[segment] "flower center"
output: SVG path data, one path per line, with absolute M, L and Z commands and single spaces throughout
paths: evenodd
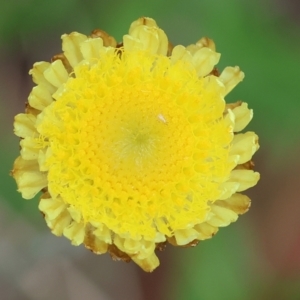
M 222 118 L 224 102 L 217 88 L 216 82 L 197 78 L 196 73 L 190 65 L 182 62 L 172 63 L 167 57 L 152 55 L 146 52 L 123 52 L 121 56 L 113 51 L 107 50 L 98 61 L 84 62 L 74 69 L 75 78 L 69 78 L 63 89 L 63 93 L 45 110 L 38 126 L 38 130 L 50 149 L 47 156 L 49 191 L 53 197 L 60 195 L 64 201 L 80 211 L 85 222 L 98 222 L 103 223 L 116 233 L 137 238 L 141 234 L 146 238 L 153 238 L 158 231 L 169 236 L 175 230 L 196 224 L 204 220 L 208 211 L 208 202 L 216 200 L 220 193 L 219 184 L 225 181 L 230 171 L 228 159 L 228 149 L 232 136 L 231 130 Z

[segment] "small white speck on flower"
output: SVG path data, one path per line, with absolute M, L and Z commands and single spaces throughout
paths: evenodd
M 165 118 L 162 114 L 158 114 L 158 116 L 157 116 L 159 120 L 163 122 L 165 124 L 167 124 L 167 120 Z

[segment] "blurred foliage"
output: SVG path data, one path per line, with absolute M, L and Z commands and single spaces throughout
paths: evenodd
M 196 41 L 203 36 L 209 36 L 215 40 L 217 49 L 222 55 L 219 66 L 221 70 L 228 65 L 239 65 L 246 75 L 245 81 L 236 88 L 228 97 L 228 101 L 245 100 L 254 111 L 254 119 L 250 126 L 250 130 L 254 130 L 259 134 L 262 153 L 268 153 L 268 166 L 276 163 L 279 167 L 286 162 L 278 158 L 293 148 L 299 141 L 300 86 L 298 82 L 300 65 L 300 42 L 296 25 L 289 22 L 277 12 L 270 1 L 253 1 L 249 2 L 236 0 L 225 1 L 219 0 L 160 1 L 114 0 L 109 2 L 88 0 L 42 1 L 35 0 L 15 1 L 1 1 L 0 8 L 1 13 L 0 24 L 0 45 L 6 51 L 22 51 L 22 47 L 34 54 L 35 44 L 38 40 L 46 41 L 45 37 L 57 32 L 57 45 L 59 45 L 59 35 L 66 32 L 79 31 L 88 34 L 93 28 L 102 28 L 119 39 L 127 32 L 130 22 L 141 16 L 152 16 L 166 32 L 174 44 L 188 44 Z M 247 238 L 252 234 L 246 232 L 246 226 L 233 226 L 219 233 L 212 241 L 205 242 L 194 249 L 174 251 L 175 257 L 174 274 L 166 292 L 166 299 L 213 299 L 257 299 L 260 278 L 251 266 L 252 260 L 251 247 L 247 247 Z M 21 200 L 21 196 L 15 192 L 16 185 L 8 175 L 18 151 L 18 138 L 12 139 L 12 124 L 2 124 L 7 130 L 3 137 L 7 143 L 1 141 L 0 164 L 0 195 L 17 211 L 22 212 L 32 220 L 40 222 L 40 216 L 37 212 L 37 199 L 28 202 Z M 290 281 L 284 284 L 283 290 L 287 290 L 282 299 L 296 299 L 300 294 L 297 284 Z M 8 103 L 6 99 L 1 99 L 0 117 L 4 116 Z M 245 231 L 247 235 L 242 235 L 240 231 Z
M 240 224 L 237 226 L 232 225 L 220 231 L 212 240 L 201 242 L 196 248 L 187 249 L 185 253 L 179 253 L 178 255 L 182 256 L 174 274 L 174 279 L 180 278 L 180 285 L 172 289 L 172 295 L 167 299 L 174 299 L 178 300 L 183 299 L 195 300 L 202 299 L 221 299 L 227 300 L 236 299 L 249 300 L 256 299 L 258 282 L 263 278 L 257 273 L 254 281 L 255 266 L 253 264 L 253 258 L 250 249 L 254 250 L 246 239 L 250 236 L 242 234 L 248 230 Z

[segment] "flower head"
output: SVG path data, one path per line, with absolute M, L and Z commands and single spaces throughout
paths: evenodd
M 29 200 L 42 190 L 39 206 L 52 233 L 69 238 L 74 245 L 83 244 L 97 254 L 108 252 L 116 259 L 133 260 L 146 271 L 152 271 L 160 264 L 154 250 L 159 249 L 167 242 L 177 246 L 195 245 L 198 241 L 212 237 L 220 227 L 227 226 L 248 210 L 251 200 L 241 192 L 255 185 L 260 175 L 253 171 L 252 156 L 258 148 L 258 138 L 253 132 L 237 133 L 245 128 L 252 118 L 252 112 L 243 101 L 227 105 L 223 98 L 245 77 L 238 67 L 228 67 L 219 75 L 215 67 L 220 57 L 212 40 L 204 38 L 189 47 L 171 46 L 165 33 L 159 28 L 154 20 L 149 18 L 141 18 L 131 24 L 128 34 L 123 37 L 123 42 L 119 44 L 105 32 L 96 29 L 89 37 L 76 32 L 62 36 L 63 54 L 54 56 L 51 63 L 44 62 L 36 63 L 30 72 L 36 85 L 30 93 L 25 113 L 15 116 L 15 134 L 21 138 L 21 155 L 16 159 L 12 173 L 24 198 Z

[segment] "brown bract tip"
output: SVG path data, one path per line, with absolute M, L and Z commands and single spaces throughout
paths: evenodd
M 108 251 L 111 256 L 111 257 L 114 261 L 118 261 L 121 260 L 125 262 L 130 262 L 131 260 L 131 258 L 125 253 L 119 249 L 113 244 L 108 246 Z
M 96 29 L 92 31 L 91 36 L 93 38 L 101 38 L 103 41 L 103 45 L 107 47 L 109 46 L 114 47 L 116 47 L 117 43 L 115 39 L 107 33 L 104 31 L 100 29 Z

